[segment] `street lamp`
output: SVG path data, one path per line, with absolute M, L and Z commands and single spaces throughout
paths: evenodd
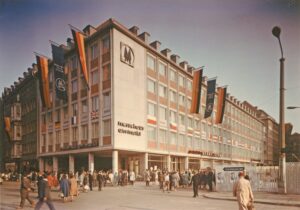
M 300 108 L 300 107 L 296 106 L 288 106 L 287 109 L 295 109 Z
M 281 58 L 279 59 L 280 63 L 280 98 L 279 119 L 279 139 L 281 143 L 281 152 L 279 164 L 280 168 L 280 174 L 278 186 L 280 192 L 285 194 L 287 193 L 286 184 L 286 161 L 285 134 L 284 105 L 284 62 L 285 60 L 283 56 L 283 52 L 281 43 L 280 38 L 281 29 L 277 26 L 275 26 L 272 30 L 272 34 L 278 39 L 280 47 L 281 53 Z

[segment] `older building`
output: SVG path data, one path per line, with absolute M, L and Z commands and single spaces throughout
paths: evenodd
M 29 67 L 28 72 L 24 72 L 24 77 L 19 79 L 9 88 L 5 88 L 2 95 L 3 109 L 1 109 L 1 116 L 3 117 L 9 118 L 10 130 L 9 132 L 2 131 L 3 141 L 3 149 L 4 147 L 3 156 L 4 166 L 5 170 L 20 171 L 32 169 L 37 169 L 38 165 L 37 158 L 38 116 L 38 101 L 37 82 L 32 75 L 32 69 Z
M 77 171 L 84 168 L 89 170 L 100 169 L 125 169 L 132 170 L 141 175 L 146 168 L 167 168 L 171 170 L 184 170 L 188 168 L 201 168 L 223 164 L 237 163 L 246 164 L 263 163 L 263 122 L 258 119 L 255 113 L 229 94 L 226 99 L 224 122 L 219 125 L 214 125 L 216 106 L 211 118 L 203 119 L 206 96 L 206 81 L 203 81 L 201 105 L 202 111 L 201 115 L 190 114 L 193 68 L 184 61 L 179 63 L 179 56 L 172 54 L 169 49 L 159 50 L 160 41 L 149 42 L 149 34 L 145 32 L 139 34 L 136 26 L 128 29 L 113 19 L 109 19 L 98 27 L 88 26 L 83 30 L 87 34 L 86 43 L 87 61 L 90 79 L 89 84 L 90 90 L 86 87 L 72 40 L 68 39 L 68 43 L 66 57 L 68 69 L 68 102 L 64 103 L 56 99 L 53 82 L 53 71 L 50 64 L 50 94 L 53 101 L 51 109 L 41 108 L 39 130 L 38 154 L 40 169 Z
M 292 135 L 292 131 L 293 127 L 292 124 L 288 123 L 287 125 L 286 123 L 286 161 L 289 162 L 300 162 L 300 134 L 298 133 L 293 133 Z

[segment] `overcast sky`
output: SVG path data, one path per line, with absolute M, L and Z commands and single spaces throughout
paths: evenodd
M 110 18 L 114 18 L 127 27 L 134 25 L 138 26 L 141 32 L 146 31 L 151 34 L 151 41 L 158 40 L 162 43 L 162 48 L 168 48 L 185 60 L 194 67 L 205 66 L 204 74 L 209 77 L 217 77 L 218 86 L 228 85 L 228 91 L 241 101 L 246 100 L 264 110 L 277 120 L 279 115 L 279 66 L 280 50 L 278 42 L 271 32 L 273 26 L 278 25 L 282 30 L 281 38 L 285 57 L 286 106 L 300 106 L 300 0 L 294 0 L 139 0 L 0 0 L 0 91 L 3 92 L 3 88 L 12 85 L 35 60 L 33 52 L 38 52 L 51 57 L 49 39 L 59 43 L 64 43 L 71 34 L 68 23 L 82 29 L 89 24 L 96 26 Z M 296 110 L 286 110 L 286 122 L 291 122 L 294 126 L 294 132 L 300 133 L 300 109 Z

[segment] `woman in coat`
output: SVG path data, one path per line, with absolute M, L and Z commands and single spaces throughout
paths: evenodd
M 78 196 L 78 186 L 77 181 L 73 174 L 70 174 L 69 184 L 70 186 L 70 191 L 71 201 L 73 201 L 73 196 Z
M 62 178 L 60 182 L 60 188 L 62 193 L 63 201 L 65 202 L 67 199 L 69 195 L 69 185 L 68 181 L 66 177 L 66 174 L 63 174 Z

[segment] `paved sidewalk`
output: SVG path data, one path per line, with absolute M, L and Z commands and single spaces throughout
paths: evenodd
M 268 204 L 272 205 L 289 206 L 295 206 L 300 207 L 300 195 L 292 194 L 285 195 L 276 193 L 255 192 L 254 192 L 254 203 Z M 234 198 L 231 192 L 208 192 L 210 193 L 205 193 L 204 192 L 203 197 L 211 199 L 223 200 L 232 201 L 236 201 L 236 200 L 235 196 Z

